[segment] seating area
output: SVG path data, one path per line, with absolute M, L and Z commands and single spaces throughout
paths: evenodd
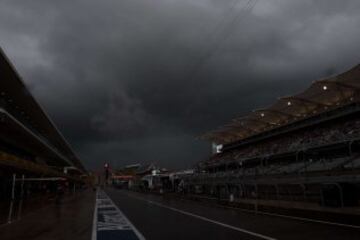
M 197 169 L 201 174 L 190 177 L 187 185 L 215 185 L 226 188 L 230 185 L 236 185 L 243 193 L 240 197 L 270 199 L 276 196 L 277 200 L 289 198 L 289 200 L 319 202 L 330 205 L 345 206 L 346 202 L 333 199 L 329 203 L 325 199 L 328 195 L 335 196 L 359 190 L 360 185 L 358 176 L 360 171 L 360 97 L 358 85 L 360 65 L 345 73 L 325 80 L 316 81 L 307 89 L 303 92 L 293 96 L 281 97 L 271 106 L 255 110 L 246 115 L 233 119 L 227 124 L 203 135 L 202 138 L 211 142 L 213 147 L 213 154 L 207 159 L 197 164 Z
M 357 158 L 350 162 L 344 165 L 344 169 L 360 169 L 360 157 L 358 158 Z
M 306 167 L 306 163 L 302 162 L 297 162 L 299 163 L 294 163 L 286 165 L 279 166 L 278 168 L 272 169 L 272 171 L 267 172 L 270 174 L 288 174 L 297 172 Z
M 316 172 L 323 172 L 338 169 L 342 170 L 347 169 L 360 168 L 360 158 L 341 157 L 339 158 L 332 158 L 326 159 L 324 158 L 316 160 L 310 159 L 306 161 L 300 161 L 300 162 L 276 164 L 265 166 L 260 165 L 258 166 L 246 168 L 247 167 L 241 167 L 236 170 L 217 172 L 212 174 L 208 174 L 204 173 L 203 175 L 207 177 L 213 178 L 226 177 L 244 177 L 259 176 L 282 175 L 290 175 L 307 173 Z
M 347 121 L 337 121 L 310 127 L 278 137 L 270 138 L 266 140 L 241 147 L 235 150 L 214 155 L 200 164 L 206 166 L 226 164 L 233 162 L 237 162 L 241 166 L 249 160 L 257 158 L 264 159 L 277 155 L 300 152 L 315 148 L 333 145 L 360 139 L 360 119 L 351 119 Z M 271 173 L 290 173 L 300 169 L 304 165 L 303 163 L 297 164 L 292 163 L 285 167 L 279 166 L 279 169 L 274 166 L 274 169 L 269 169 L 269 166 L 265 169 L 259 169 L 258 173 L 263 172 L 264 174 Z M 331 168 L 338 163 L 329 163 L 325 159 L 323 161 L 313 165 L 308 171 L 326 169 Z M 248 172 L 244 172 L 245 175 L 252 175 Z
M 262 156 L 269 156 L 287 152 L 304 150 L 313 147 L 325 145 L 344 141 L 354 139 L 358 139 L 360 136 L 360 120 L 356 119 L 351 121 L 329 124 L 322 126 L 316 126 L 302 131 L 289 134 L 285 136 L 255 144 L 235 151 L 231 155 L 238 160 L 245 158 L 252 158 Z
M 346 161 L 347 163 L 348 158 L 340 158 L 336 159 L 321 159 L 306 166 L 305 168 L 301 169 L 302 172 L 306 171 L 310 172 L 319 171 L 327 171 L 331 170 L 335 168 L 341 167 Z

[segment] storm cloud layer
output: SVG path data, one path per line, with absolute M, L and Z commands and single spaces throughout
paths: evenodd
M 278 97 L 301 91 L 314 80 L 343 71 L 360 62 L 360 0 L 292 0 L 132 0 L 74 0 L 68 1 L 28 0 L 0 0 L 0 44 L 15 65 L 30 89 L 57 124 L 88 168 L 96 169 L 106 161 L 117 167 L 136 162 L 146 163 L 153 162 L 168 168 L 186 168 L 207 157 L 210 152 L 209 144 L 196 139 L 199 134 L 217 127 L 230 119 L 270 104 Z

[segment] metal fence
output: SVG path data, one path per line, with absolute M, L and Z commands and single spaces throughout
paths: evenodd
M 30 212 L 52 203 L 57 203 L 63 199 L 66 196 L 75 194 L 83 186 L 74 182 L 68 182 L 63 178 L 56 177 L 50 178 L 43 178 L 14 174 L 9 177 L 0 177 L 0 225 L 12 222 L 21 219 L 21 217 Z
M 235 179 L 227 177 L 215 176 L 210 177 L 208 174 L 200 174 L 184 179 L 184 193 L 201 197 L 206 197 L 223 201 L 272 200 L 287 202 L 309 203 L 324 206 L 335 207 L 358 206 L 360 201 L 360 182 L 356 181 L 352 182 L 342 180 L 337 178 L 332 180 L 324 176 L 324 180 L 314 182 L 297 180 L 299 181 L 294 182 L 284 179 L 281 181 L 263 180 L 261 181 L 254 179 L 247 181 L 243 179 Z

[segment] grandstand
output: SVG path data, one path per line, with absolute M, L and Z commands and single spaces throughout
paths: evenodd
M 359 193 L 360 185 L 360 64 L 339 75 L 313 82 L 311 86 L 304 91 L 296 95 L 279 98 L 274 104 L 267 108 L 256 110 L 243 117 L 234 119 L 228 124 L 211 132 L 204 134 L 201 138 L 212 142 L 215 150 L 212 156 L 198 164 L 199 173 L 186 179 L 189 192 L 223 198 L 247 199 L 293 201 L 331 207 L 349 207 L 358 206 L 360 199 Z
M 42 180 L 47 181 L 59 179 L 67 179 L 73 182 L 80 181 L 80 176 L 86 174 L 86 170 L 67 142 L 44 111 L 31 94 L 24 84 L 19 75 L 1 49 L 0 50 L 0 147 L 0 209 L 3 205 L 2 203 L 10 198 L 11 189 L 15 184 L 17 191 L 19 184 L 12 183 L 12 180 L 17 181 L 22 178 L 25 181 L 38 181 Z M 41 184 L 33 184 L 33 187 L 37 188 Z

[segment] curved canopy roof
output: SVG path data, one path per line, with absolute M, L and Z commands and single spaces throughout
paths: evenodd
M 255 110 L 243 117 L 234 119 L 228 124 L 214 131 L 205 134 L 200 138 L 212 141 L 218 144 L 225 144 L 245 139 L 249 137 L 272 129 L 276 127 L 284 126 L 292 122 L 306 118 L 355 101 L 359 101 L 360 79 L 360 64 L 345 72 L 336 76 L 316 81 L 311 84 L 311 86 L 301 93 L 292 96 L 280 97 L 277 101 L 267 108 Z
M 30 93 L 18 74 L 0 47 L 0 91 L 1 97 L 11 111 L 11 113 L 28 127 L 33 130 L 60 153 L 68 158 L 69 162 L 71 162 L 77 167 L 82 170 L 85 170 L 79 159 L 75 154 L 68 143 L 39 104 Z

